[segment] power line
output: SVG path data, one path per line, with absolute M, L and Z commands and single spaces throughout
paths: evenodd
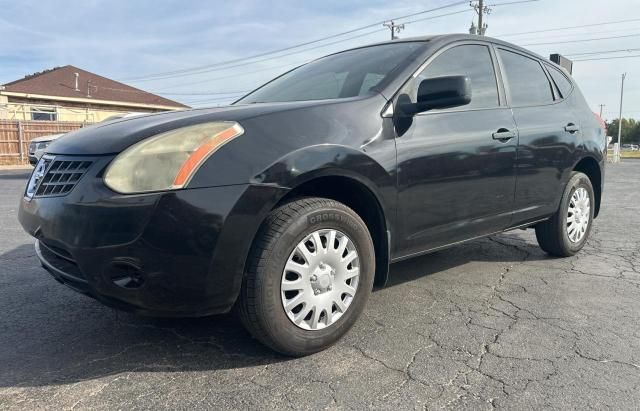
M 249 75 L 261 72 L 279 69 L 279 68 L 290 67 L 292 68 L 312 61 L 314 59 L 306 59 L 284 64 L 241 73 L 243 75 Z M 225 79 L 237 77 L 238 73 L 186 83 L 169 86 L 167 88 L 172 88 L 199 85 Z M 474 10 L 468 9 L 447 13 L 407 21 L 403 24 L 410 24 L 455 15 L 472 12 Z M 381 29 L 348 38 L 344 41 L 384 31 L 386 29 Z M 540 0 L 528 0 L 519 2 L 500 3 L 499 5 L 515 4 L 515 3 L 539 1 Z M 155 91 L 156 93 L 163 94 L 170 94 L 168 91 Z M 323 47 L 325 45 L 320 45 L 307 50 L 315 49 Z M 326 46 L 341 42 L 340 40 L 326 45 Z M 295 52 L 287 54 L 288 55 L 298 54 Z M 240 66 L 246 66 L 244 63 Z M 271 60 L 271 58 L 263 60 Z M 202 93 L 207 95 L 209 93 Z
M 242 94 L 250 92 L 248 91 L 229 91 L 227 92 L 158 92 L 156 93 L 161 93 L 167 95 L 176 95 L 191 96 L 195 96 L 202 95 L 200 96 L 219 95 L 227 95 Z
M 628 20 L 608 21 L 609 22 L 593 23 L 584 25 L 572 26 L 568 26 L 556 28 L 552 28 L 532 31 L 522 32 L 503 34 L 498 35 L 495 37 L 504 37 L 521 35 L 528 34 L 542 33 L 554 31 L 568 30 L 580 28 L 584 28 L 603 25 L 616 24 L 630 22 L 636 22 L 640 21 L 640 19 L 626 19 Z
M 580 59 L 572 60 L 575 62 L 589 61 L 606 60 L 624 59 L 629 58 L 635 58 L 640 57 L 640 53 L 639 55 L 623 56 L 608 57 L 598 58 L 594 58 Z
M 252 61 L 248 63 L 237 64 L 229 66 L 214 68 L 210 69 L 178 76 L 170 76 L 139 80 L 140 81 L 151 81 L 170 78 L 187 76 L 225 70 L 238 67 L 246 67 L 247 64 L 253 64 L 272 60 L 322 48 L 351 40 L 364 37 L 386 31 L 386 29 L 378 29 L 328 43 L 307 48 L 280 55 L 276 57 L 270 57 Z M 434 16 L 412 20 L 404 23 L 405 24 L 412 24 L 418 22 L 425 21 L 458 14 L 470 12 L 472 10 L 463 10 L 463 11 L 441 14 Z M 207 80 L 189 83 L 188 85 L 200 84 L 215 80 L 236 77 L 236 74 L 229 76 L 225 76 Z M 311 58 L 294 64 L 298 65 L 314 60 Z M 244 74 L 250 74 L 261 71 L 266 69 L 261 69 Z M 292 64 L 286 64 L 278 67 L 290 66 Z
M 512 1 L 500 3 L 490 4 L 489 3 L 488 7 L 496 7 L 509 5 L 525 3 L 536 2 L 541 0 L 520 0 L 518 1 Z
M 640 113 L 640 110 L 628 110 L 624 109 L 625 113 Z M 613 110 L 607 110 L 603 112 L 606 114 L 617 114 L 619 113 Z M 617 118 L 616 119 L 617 121 Z
M 233 101 L 237 100 L 240 97 L 244 95 L 245 94 L 238 94 L 238 95 L 221 98 L 205 99 L 201 99 L 189 101 L 185 101 L 186 104 L 196 104 L 212 102 Z
M 629 32 L 630 30 L 628 27 L 623 29 L 608 30 L 594 31 L 582 32 L 559 34 L 561 33 L 551 34 L 541 34 L 530 37 L 514 39 L 511 39 L 511 41 L 524 42 L 528 42 L 544 40 L 551 39 L 559 41 L 566 39 L 567 40 L 580 39 L 586 35 L 590 36 L 603 35 L 611 35 L 624 34 Z
M 431 20 L 443 17 L 460 14 L 472 12 L 474 10 L 470 9 L 466 9 L 464 10 L 447 13 L 434 16 L 427 17 L 406 21 L 402 24 L 410 24 L 423 21 Z
M 253 64 L 289 56 L 326 47 L 340 43 L 382 32 L 387 29 L 378 29 L 369 32 L 352 36 L 332 42 L 303 49 L 284 54 L 274 57 L 270 57 L 249 62 L 249 63 Z M 137 80 L 140 81 L 151 81 L 170 78 L 187 76 L 206 73 L 216 71 L 221 71 L 233 68 L 246 66 L 247 62 L 241 64 L 229 65 L 222 67 L 217 67 L 181 75 L 175 75 Z M 443 17 L 464 13 L 467 13 L 471 10 L 464 10 L 462 11 L 452 12 L 424 18 L 416 19 L 403 23 L 406 24 L 410 24 L 423 21 L 431 20 Z
M 189 102 L 185 102 L 185 104 L 192 105 L 200 105 L 212 103 L 226 104 L 227 103 L 234 102 L 243 96 L 245 94 L 223 99 L 210 99 L 193 101 Z
M 529 46 L 548 45 L 559 44 L 576 43 L 592 41 L 625 38 L 636 37 L 640 36 L 640 33 L 636 34 L 617 36 L 605 37 L 588 39 L 576 40 L 563 41 L 557 42 L 552 42 L 534 43 L 524 44 L 521 46 Z
M 238 98 L 247 94 L 248 92 L 244 93 L 238 93 L 234 95 L 232 95 L 221 97 L 206 97 L 202 98 L 202 95 L 200 98 L 190 99 L 184 100 L 188 103 L 194 103 L 212 101 L 221 101 L 234 100 Z
M 188 73 L 178 74 L 137 80 L 136 82 L 142 82 L 181 77 L 203 74 L 211 72 L 227 70 L 233 68 L 244 67 L 248 64 L 253 64 L 289 56 L 329 46 L 343 42 L 367 36 L 378 33 L 382 31 L 386 31 L 386 29 L 378 29 L 372 31 L 332 42 L 323 44 L 284 54 L 274 57 L 269 57 L 261 59 L 220 67 L 213 67 Z
M 175 85 L 169 86 L 166 88 L 174 88 L 179 87 L 192 86 L 207 83 L 214 81 L 219 80 L 238 77 L 238 72 L 233 74 L 219 77 L 211 78 L 206 79 L 188 83 L 183 83 Z M 259 69 L 247 72 L 242 73 L 243 76 L 257 73 L 265 71 L 278 69 L 286 67 L 293 68 L 300 65 L 308 62 L 310 60 L 303 60 L 305 61 L 300 61 L 288 63 L 281 65 Z M 161 91 L 160 93 L 165 93 Z
M 616 53 L 625 52 L 640 51 L 640 48 L 631 48 L 629 49 L 621 49 L 611 50 L 599 51 L 589 52 L 575 53 L 563 54 L 566 56 L 575 56 L 590 55 L 605 54 Z
M 203 70 L 199 67 L 195 68 L 179 70 L 171 72 L 166 72 L 167 76 L 161 76 L 161 73 L 146 77 L 137 77 L 138 81 L 146 81 L 159 80 L 168 78 L 188 76 L 206 73 L 212 71 L 216 71 L 229 69 L 247 65 L 245 64 L 238 64 L 230 67 L 228 64 L 235 61 L 251 60 L 259 56 L 274 54 L 287 50 L 298 48 L 306 44 L 310 44 L 322 41 L 349 33 L 361 30 L 367 27 L 371 27 L 377 24 L 372 24 L 360 28 L 337 34 L 320 39 L 277 50 L 239 59 L 227 61 L 200 67 L 211 67 L 215 66 L 220 67 L 215 70 Z M 288 56 L 343 42 L 377 33 L 385 29 L 381 29 L 329 43 L 293 52 L 287 54 L 251 62 L 255 63 Z M 409 24 L 458 14 L 467 13 L 472 10 L 465 10 L 417 19 L 405 22 L 402 24 Z M 467 2 L 457 2 L 451 4 L 402 16 L 397 18 L 402 19 L 443 9 L 466 3 Z M 536 2 L 540 0 L 521 0 L 494 4 L 493 6 L 501 6 L 522 3 Z M 224 78 L 234 77 L 232 76 L 225 76 Z M 215 80 L 211 78 L 209 81 Z M 204 83 L 205 81 L 197 83 Z
M 379 26 L 388 20 L 377 22 L 332 35 L 306 42 L 297 44 L 283 48 L 236 59 L 229 60 L 222 62 L 193 67 L 184 69 L 157 73 L 135 78 L 124 79 L 127 81 L 137 81 L 154 77 L 173 75 L 183 74 L 195 71 L 206 69 L 253 59 L 270 55 L 321 42 L 330 39 L 339 37 L 369 28 Z M 457 6 L 468 3 L 466 1 L 459 1 L 438 7 L 393 18 L 394 20 L 398 20 Z
M 312 57 L 311 59 L 299 60 L 295 62 L 287 63 L 271 67 L 268 67 L 241 73 L 243 75 L 248 75 L 271 70 L 287 67 L 293 68 L 300 65 L 307 63 L 314 60 Z M 168 86 L 168 88 L 191 86 L 208 83 L 213 81 L 237 77 L 238 73 L 191 82 Z M 473 10 L 465 10 L 417 19 L 403 23 L 405 24 L 409 24 L 463 13 L 468 13 Z M 384 31 L 387 29 L 378 29 L 373 31 L 344 39 L 345 41 L 366 36 Z M 342 40 L 330 43 L 303 50 L 303 51 L 307 51 L 339 43 L 344 40 Z M 278 56 L 278 58 L 299 53 L 295 52 L 284 55 Z M 160 94 L 169 94 L 163 91 L 156 91 Z M 261 60 L 261 61 L 272 60 L 272 58 Z M 246 63 L 239 66 L 245 67 Z M 226 67 L 222 69 L 232 68 L 230 67 Z M 259 61 L 255 61 L 250 63 L 255 63 Z

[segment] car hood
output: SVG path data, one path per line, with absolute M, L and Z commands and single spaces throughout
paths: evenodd
M 225 107 L 168 112 L 137 117 L 125 118 L 107 123 L 94 125 L 66 134 L 64 139 L 57 140 L 48 147 L 47 152 L 51 154 L 78 155 L 102 155 L 119 153 L 128 147 L 146 138 L 175 129 L 191 125 L 215 121 L 240 121 L 281 111 L 293 110 L 316 105 L 331 104 L 331 101 L 321 102 L 307 102 L 264 103 L 245 105 L 234 105 Z
M 35 143 L 51 141 L 55 140 L 64 135 L 64 133 L 60 133 L 62 134 L 55 134 L 43 136 L 31 139 L 30 142 Z

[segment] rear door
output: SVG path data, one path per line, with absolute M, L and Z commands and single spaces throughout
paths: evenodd
M 426 62 L 426 66 L 405 85 L 397 97 L 396 103 L 409 100 L 416 102 L 417 89 L 421 80 L 440 76 L 463 75 L 470 77 L 473 96 L 470 105 L 450 109 L 426 111 L 409 118 L 395 117 L 398 165 L 399 213 L 398 220 L 401 225 L 398 258 L 501 230 L 510 223 L 515 185 L 515 173 L 514 169 L 517 141 L 517 134 L 511 111 L 506 105 L 501 85 L 496 76 L 494 54 L 489 45 L 479 42 L 452 45 L 440 51 Z
M 570 100 L 563 97 L 554 86 L 549 75 L 538 60 L 510 48 L 497 47 L 497 52 L 502 70 L 507 96 L 519 131 L 519 142 L 517 150 L 517 178 L 514 202 L 514 213 L 512 225 L 518 225 L 534 221 L 552 214 L 558 207 L 567 173 L 573 165 L 574 153 L 579 143 L 580 125 Z

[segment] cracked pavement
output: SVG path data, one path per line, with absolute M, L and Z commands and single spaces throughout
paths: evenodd
M 23 232 L 16 219 L 18 203 L 28 175 L 25 171 L 0 171 L 0 409 L 180 409 L 203 408 L 232 409 L 430 409 L 443 408 L 486 409 L 595 408 L 640 409 L 640 315 L 640 161 L 629 160 L 619 165 L 608 165 L 602 210 L 584 250 L 570 259 L 548 258 L 537 246 L 533 230 L 508 232 L 394 265 L 389 286 L 375 291 L 361 319 L 343 340 L 325 352 L 296 360 L 275 354 L 252 339 L 231 315 L 194 319 L 153 319 L 118 313 L 55 282 L 37 263 L 31 238 Z

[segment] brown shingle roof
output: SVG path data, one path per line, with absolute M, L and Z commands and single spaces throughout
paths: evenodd
M 168 106 L 179 108 L 187 108 L 188 106 L 98 75 L 72 66 L 68 65 L 28 76 L 22 79 L 5 84 L 5 91 L 23 93 L 72 98 L 87 98 L 87 91 L 90 87 L 90 99 L 115 101 L 127 103 Z M 78 92 L 75 88 L 75 73 L 79 73 Z

